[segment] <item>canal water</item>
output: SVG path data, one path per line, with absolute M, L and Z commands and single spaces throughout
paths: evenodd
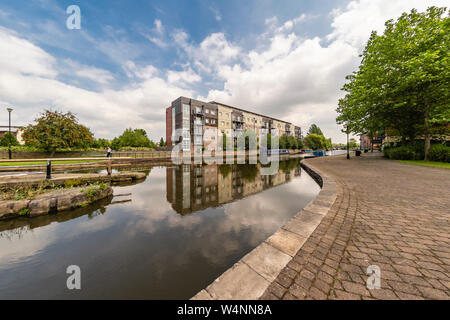
M 279 169 L 276 174 L 268 176 L 260 175 L 261 165 L 187 165 L 151 168 L 145 181 L 134 185 L 114 187 L 114 197 L 83 208 L 48 216 L 0 221 L 0 299 L 30 298 L 35 299 L 188 299 L 206 286 L 284 224 L 318 194 L 320 188 L 309 175 L 301 169 L 298 158 L 279 162 Z M 66 282 L 70 275 L 65 272 L 70 265 L 79 266 L 81 271 L 81 290 L 67 290 Z

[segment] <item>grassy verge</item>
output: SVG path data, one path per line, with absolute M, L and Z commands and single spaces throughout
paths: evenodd
M 46 165 L 46 161 L 35 161 L 29 162 L 25 161 L 23 162 L 0 162 L 0 166 L 13 166 L 32 165 Z M 73 164 L 90 162 L 94 162 L 105 161 L 103 160 L 68 160 L 64 161 L 52 161 L 52 164 Z
M 416 165 L 423 166 L 433 167 L 450 169 L 450 163 L 442 162 L 429 161 L 421 160 L 396 160 L 399 162 L 403 163 Z

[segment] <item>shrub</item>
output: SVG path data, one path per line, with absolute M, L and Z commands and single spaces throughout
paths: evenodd
M 81 184 L 81 180 L 79 179 L 69 179 L 65 181 L 65 186 L 69 188 L 72 187 L 76 186 Z
M 433 144 L 430 148 L 429 156 L 429 160 L 433 161 L 446 162 L 450 162 L 450 147 L 440 144 Z
M 8 131 L 0 140 L 0 146 L 7 147 L 9 147 L 9 145 L 13 146 L 17 146 L 20 145 L 16 138 L 15 138 L 13 134 L 10 134 Z
M 25 208 L 21 210 L 18 212 L 19 217 L 20 216 L 28 216 L 30 211 L 30 209 L 29 208 Z
M 384 149 L 384 156 L 390 159 L 401 160 L 416 160 L 420 159 L 420 155 L 416 153 L 414 147 L 408 146 L 401 146 L 401 147 Z
M 424 160 L 424 142 L 417 142 L 411 146 L 404 146 L 396 147 L 384 146 L 383 150 L 384 156 L 390 159 L 399 160 Z M 429 160 L 433 161 L 446 162 L 450 162 L 450 147 L 440 144 L 433 144 L 430 148 L 429 156 Z

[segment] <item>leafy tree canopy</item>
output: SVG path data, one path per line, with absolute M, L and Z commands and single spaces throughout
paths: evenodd
M 331 141 L 326 139 L 323 135 L 313 134 L 309 134 L 308 136 L 304 138 L 304 143 L 310 148 L 314 150 L 327 149 L 331 148 Z
M 111 143 L 111 147 L 115 150 L 119 150 L 123 147 L 135 147 L 154 148 L 155 144 L 147 137 L 147 132 L 143 129 L 137 129 L 127 128 L 120 136 L 113 139 Z
M 38 147 L 50 152 L 51 151 L 53 155 L 57 148 L 86 148 L 90 146 L 94 140 L 91 131 L 86 127 L 78 123 L 78 120 L 74 114 L 70 112 L 65 113 L 57 111 L 46 110 L 35 120 L 36 124 L 30 124 L 24 129 L 23 136 L 24 140 L 27 145 Z
M 323 137 L 323 134 L 321 130 L 316 124 L 312 124 L 309 129 L 307 134 L 309 135 L 312 134 L 322 135 Z

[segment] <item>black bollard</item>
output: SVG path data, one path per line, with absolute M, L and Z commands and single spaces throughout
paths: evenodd
M 107 163 L 107 172 L 108 176 L 111 176 L 112 171 L 111 164 L 111 160 L 108 160 Z
M 51 161 L 49 160 L 47 160 L 47 168 L 46 175 L 46 179 L 49 179 L 47 180 L 51 179 Z

